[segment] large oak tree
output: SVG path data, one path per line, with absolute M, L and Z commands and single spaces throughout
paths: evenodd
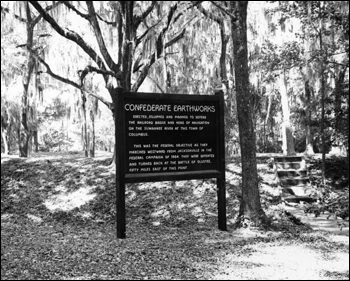
M 46 67 L 46 72 L 58 80 L 71 85 L 93 96 L 108 106 L 113 114 L 115 109 L 114 92 L 116 87 L 121 87 L 125 91 L 137 91 L 147 76 L 153 64 L 160 58 L 165 55 L 166 50 L 184 37 L 186 30 L 182 20 L 185 13 L 192 7 L 191 3 L 153 1 L 149 2 L 129 1 L 110 1 L 95 3 L 91 1 L 81 2 L 79 5 L 73 2 L 64 1 L 60 2 L 66 9 L 59 10 L 57 14 L 47 13 L 39 1 L 29 1 L 30 3 L 50 26 L 61 36 L 75 43 L 84 53 L 91 62 L 79 71 L 79 76 L 74 80 L 57 73 L 51 69 L 50 65 L 37 55 L 38 60 Z M 84 86 L 84 80 L 91 73 L 97 73 L 102 75 L 107 89 L 113 101 L 109 102 L 97 94 L 90 91 Z M 63 12 L 67 18 L 69 13 L 73 13 L 85 22 L 91 32 L 95 42 L 87 41 L 78 29 L 72 30 L 74 26 L 65 26 L 58 18 Z M 117 42 L 112 38 L 117 37 Z

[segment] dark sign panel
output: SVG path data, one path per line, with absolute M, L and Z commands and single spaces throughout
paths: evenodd
M 125 132 L 124 136 L 125 144 L 124 156 L 125 161 L 124 166 L 126 178 L 133 182 L 147 177 L 151 179 L 160 176 L 170 177 L 184 174 L 189 176 L 196 175 L 200 172 L 209 173 L 208 178 L 213 173 L 219 173 L 220 169 L 219 145 L 220 105 L 218 96 L 196 96 L 184 95 L 124 93 L 122 105 Z
M 116 129 L 116 178 L 117 206 L 117 238 L 125 238 L 126 225 L 125 216 L 125 183 L 154 181 L 211 178 L 217 178 L 218 225 L 220 230 L 226 230 L 225 167 L 224 128 L 224 102 L 222 93 L 210 96 L 194 95 L 180 95 L 145 93 L 126 93 L 121 88 L 117 88 L 112 96 L 115 105 Z

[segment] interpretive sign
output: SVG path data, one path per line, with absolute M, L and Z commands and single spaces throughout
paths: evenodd
M 116 148 L 117 156 L 116 160 L 117 170 L 117 200 L 122 202 L 117 203 L 117 213 L 123 213 L 118 218 L 119 231 L 117 226 L 118 237 L 125 238 L 125 183 L 154 181 L 211 178 L 217 178 L 218 187 L 219 221 L 219 229 L 226 230 L 225 184 L 225 169 L 223 115 L 223 94 L 208 95 L 155 94 L 151 93 L 125 93 L 121 88 L 117 88 L 114 97 L 114 104 L 116 104 Z

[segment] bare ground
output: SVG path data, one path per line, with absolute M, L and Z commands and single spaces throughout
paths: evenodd
M 261 231 L 257 229 L 244 229 L 234 230 L 232 226 L 239 207 L 240 181 L 240 162 L 234 159 L 227 164 L 227 209 L 228 231 L 217 230 L 217 221 L 215 180 L 200 180 L 135 184 L 128 185 L 126 190 L 127 226 L 127 239 L 117 239 L 115 221 L 115 193 L 114 168 L 106 165 L 111 154 L 100 153 L 96 159 L 85 158 L 80 154 L 54 154 L 42 153 L 26 160 L 13 157 L 1 157 L 1 279 L 46 279 L 73 280 L 100 279 L 208 279 L 323 280 L 349 280 L 349 237 L 328 231 L 314 230 L 306 225 L 294 225 L 283 213 L 285 206 L 274 200 L 274 190 L 271 184 L 272 173 L 264 162 L 258 166 L 261 183 L 262 201 L 265 211 L 277 228 L 273 231 Z

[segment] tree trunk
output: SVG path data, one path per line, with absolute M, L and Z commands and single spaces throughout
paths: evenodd
M 11 124 L 12 120 L 10 116 L 10 110 L 9 106 L 11 106 L 6 102 L 5 101 L 4 108 L 5 106 L 5 111 L 4 113 L 1 117 L 1 130 L 2 142 L 4 146 L 4 154 L 7 155 L 9 154 L 10 150 L 10 142 Z
M 344 82 L 345 76 L 347 69 L 345 66 L 340 69 L 338 76 L 335 80 L 335 87 L 334 91 L 335 99 L 334 105 L 335 117 L 335 128 L 338 132 L 342 130 L 342 123 L 343 117 L 342 119 L 341 110 L 342 112 L 341 105 L 342 101 L 341 100 L 341 92 L 342 86 Z
M 324 65 L 323 58 L 321 58 L 320 64 L 321 62 L 320 72 L 319 76 L 321 81 L 320 80 L 321 87 L 320 92 L 321 90 L 321 130 L 322 150 L 322 182 L 324 186 L 325 184 L 325 157 L 326 153 L 325 142 L 325 94 L 325 88 Z M 321 18 L 320 25 L 320 31 L 319 36 L 320 50 L 322 54 L 323 48 L 322 32 L 323 30 L 323 22 Z
M 304 80 L 305 106 L 305 130 L 306 142 L 305 155 L 314 155 L 313 142 L 313 137 L 311 129 L 311 92 L 310 79 L 312 72 L 309 61 L 311 57 L 311 40 L 309 30 L 312 26 L 311 18 L 312 10 L 312 1 L 307 1 L 308 9 L 308 19 L 309 25 L 306 30 L 305 43 L 305 72 L 303 75 Z
M 83 148 L 85 155 L 85 157 L 88 157 L 89 145 L 88 134 L 87 129 L 87 125 L 86 106 L 86 96 L 82 89 L 81 93 L 82 103 L 83 118 L 82 131 Z
M 265 152 L 269 152 L 267 150 L 268 147 L 270 147 L 270 140 L 269 136 L 273 135 L 273 119 L 274 118 L 270 118 L 270 114 L 272 106 L 273 96 L 270 94 L 268 97 L 268 103 L 266 117 L 264 121 L 264 125 L 265 143 L 265 148 L 264 146 Z M 266 133 L 265 131 L 265 127 L 266 125 L 269 129 L 269 120 L 271 119 L 270 126 L 270 131 L 267 135 L 268 129 Z M 273 144 L 274 143 L 273 138 L 272 139 L 271 143 Z
M 284 156 L 285 155 L 295 155 L 294 143 L 294 139 L 290 122 L 290 110 L 289 106 L 287 88 L 287 84 L 285 71 L 285 69 L 281 75 L 280 74 L 279 81 L 279 86 L 281 97 L 282 108 L 283 116 L 282 133 L 283 141 L 283 145 L 282 147 Z
M 108 165 L 111 167 L 115 167 L 116 156 L 116 152 L 115 145 L 113 147 L 113 155 Z
M 349 161 L 349 137 L 350 135 L 349 130 L 350 118 L 349 113 L 350 105 L 349 100 L 350 102 L 349 94 L 347 97 L 347 126 L 348 130 L 347 131 L 348 133 L 346 142 L 345 146 L 346 144 L 347 161 L 346 165 L 347 169 L 347 179 L 349 183 L 349 174 L 350 170 Z
M 34 131 L 31 131 L 31 133 L 29 137 L 28 146 L 28 153 L 31 154 L 32 154 L 33 150 L 33 136 L 32 132 Z
M 333 91 L 334 95 L 334 107 L 335 119 L 335 123 L 334 127 L 336 136 L 337 135 L 343 135 L 348 127 L 347 126 L 344 121 L 344 115 L 342 109 L 342 88 L 344 83 L 346 71 L 348 67 L 344 66 L 340 68 L 341 69 L 334 74 L 335 83 L 335 87 Z M 338 137 L 333 141 L 330 153 L 341 153 L 344 147 L 346 147 L 346 141 L 342 140 Z
M 221 47 L 220 60 L 220 73 L 222 83 L 224 90 L 225 95 L 225 99 L 227 103 L 227 106 L 230 110 L 230 114 L 231 116 L 232 100 L 232 99 L 230 95 L 229 83 L 227 75 L 226 58 L 227 49 L 227 45 L 229 40 L 229 36 L 226 35 L 225 26 L 225 25 L 224 21 L 221 21 L 220 24 Z
M 305 113 L 305 129 L 306 143 L 305 154 L 309 155 L 313 155 L 314 154 L 313 143 L 313 135 L 311 129 L 311 112 L 310 108 L 311 100 L 311 95 L 310 90 L 309 81 L 305 81 L 304 87 L 306 100 Z
M 9 141 L 9 130 L 7 128 L 3 128 L 2 126 L 1 130 L 2 142 L 4 146 L 4 154 L 7 155 L 9 154 L 9 150 L 10 146 Z
M 95 120 L 94 111 L 92 110 L 90 110 L 90 116 L 91 124 L 89 132 L 89 151 L 90 157 L 95 157 Z
M 325 85 L 324 72 L 323 68 L 323 64 L 322 62 L 321 73 L 321 130 L 322 150 L 322 182 L 324 186 L 325 184 L 325 157 L 326 153 L 325 142 L 325 97 L 325 88 L 324 90 Z
M 109 146 L 109 150 L 110 152 L 113 148 L 113 155 L 110 162 L 109 161 L 109 166 L 111 167 L 115 167 L 116 161 L 116 156 L 117 158 L 116 151 L 116 143 L 114 143 L 111 150 L 111 146 Z M 112 109 L 112 113 L 113 119 L 115 126 L 115 130 L 117 130 L 117 126 L 116 128 L 117 123 L 116 116 L 114 110 L 115 109 Z M 117 106 L 115 102 L 114 105 L 115 106 Z M 113 98 L 113 96 L 115 95 L 111 94 Z M 115 137 L 114 140 L 115 141 L 116 141 Z M 112 89 L 111 93 L 113 91 Z
M 38 132 L 36 129 L 34 132 L 33 130 L 34 144 L 34 151 L 37 153 L 39 150 L 38 136 Z
M 236 88 L 236 95 L 239 131 L 241 151 L 242 171 L 242 195 L 238 219 L 235 224 L 237 227 L 246 225 L 261 226 L 266 226 L 267 222 L 266 216 L 261 206 L 259 190 L 256 157 L 256 139 L 253 122 L 253 107 L 251 95 L 249 88 L 248 58 L 247 53 L 247 9 L 248 1 L 230 1 L 231 13 L 237 15 L 237 20 L 231 19 L 233 46 Z
M 29 132 L 27 135 L 27 132 L 22 129 L 20 129 L 19 136 L 19 156 L 22 157 L 28 157 L 28 147 L 30 135 Z
M 28 92 L 31 76 L 32 75 L 35 63 L 33 55 L 27 50 L 27 64 L 25 73 L 23 77 L 23 93 L 21 103 L 21 117 L 19 137 L 19 157 L 28 157 L 28 146 L 30 135 L 30 131 L 28 127 Z M 27 1 L 26 5 L 27 27 L 27 47 L 32 49 L 33 43 L 33 29 L 32 24 L 31 12 L 29 8 L 29 4 Z

